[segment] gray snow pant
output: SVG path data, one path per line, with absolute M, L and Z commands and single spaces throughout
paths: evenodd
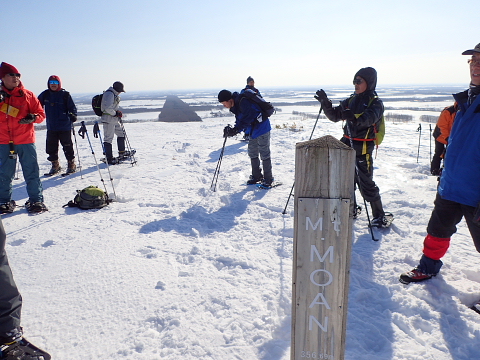
M 254 178 L 258 178 L 261 173 L 259 166 L 259 162 L 258 157 L 260 156 L 262 162 L 264 174 L 264 178 L 268 180 L 273 180 L 271 161 L 270 156 L 270 132 L 266 133 L 253 139 L 251 138 L 249 139 L 248 148 L 248 154 L 251 160 L 252 166 L 252 174 Z
M 22 298 L 17 288 L 9 265 L 5 248 L 6 242 L 6 234 L 0 217 L 0 338 L 5 337 L 6 333 L 20 326 Z

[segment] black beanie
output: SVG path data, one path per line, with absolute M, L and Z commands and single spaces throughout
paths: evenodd
M 221 102 L 227 101 L 231 99 L 232 99 L 232 93 L 230 91 L 226 90 L 223 90 L 218 93 L 218 101 Z
M 115 82 L 114 82 L 113 86 L 114 90 L 115 90 L 120 93 L 123 92 L 125 92 L 123 83 L 122 83 L 118 81 L 117 81 Z
M 254 81 L 254 80 L 250 75 L 247 79 L 247 84 L 252 81 Z
M 367 83 L 367 89 L 370 90 L 375 90 L 377 82 L 377 73 L 375 69 L 371 67 L 367 67 L 361 69 L 355 74 L 354 79 L 358 76 L 364 79 Z

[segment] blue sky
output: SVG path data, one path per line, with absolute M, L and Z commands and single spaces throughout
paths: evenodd
M 194 89 L 242 89 L 248 76 L 254 77 L 257 87 L 304 87 L 327 88 L 337 85 L 350 85 L 355 71 L 370 65 L 378 70 L 378 85 L 427 84 L 469 84 L 467 56 L 461 56 L 462 51 L 473 48 L 480 40 L 478 21 L 480 3 L 470 0 L 445 1 L 441 0 L 372 0 L 368 1 L 348 0 L 256 0 L 229 1 L 161 0 L 81 0 L 20 0 L 12 1 L 2 0 L 2 31 L 3 47 L 0 60 L 13 64 L 21 72 L 24 86 L 37 94 L 45 89 L 49 75 L 60 75 L 64 88 L 73 93 L 101 92 L 117 80 L 123 81 L 126 91 Z

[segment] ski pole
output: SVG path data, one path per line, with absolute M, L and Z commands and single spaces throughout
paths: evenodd
M 78 145 L 75 131 L 73 122 L 72 125 L 72 131 L 74 138 L 76 150 L 78 162 L 78 166 L 80 171 L 81 179 L 83 179 L 82 168 L 80 160 L 80 158 L 78 149 Z
M 137 162 L 134 155 L 135 153 L 135 152 L 132 148 L 124 126 L 122 121 L 120 117 L 119 120 L 118 120 L 124 134 L 126 142 L 127 148 L 129 152 L 131 160 L 131 164 L 133 167 L 136 162 Z
M 420 147 L 421 133 L 422 127 L 421 129 L 421 124 L 420 122 L 418 129 L 417 127 L 417 132 L 419 132 L 419 141 L 417 155 L 417 163 L 418 165 L 419 155 Z
M 210 188 L 214 193 L 216 190 L 216 186 L 218 179 L 220 168 L 224 153 L 224 151 L 227 139 L 227 136 L 225 136 L 222 148 L 220 154 L 216 169 L 215 168 L 214 176 L 212 180 L 211 188 Z
M 361 183 L 361 179 L 359 173 L 358 164 L 356 156 L 355 157 L 355 169 L 356 179 L 360 193 L 364 201 L 364 204 L 367 217 L 368 225 L 371 235 L 373 241 L 378 241 L 378 239 L 375 239 L 368 210 L 367 204 L 362 188 Z M 348 122 L 348 120 L 346 120 L 346 126 L 349 137 L 350 143 L 351 148 L 354 149 L 353 143 L 352 136 Z
M 286 210 L 290 199 L 292 195 L 294 190 L 295 182 L 294 182 L 290 191 L 289 195 L 287 199 L 286 204 L 282 213 L 282 214 L 286 214 Z M 312 138 L 318 121 L 321 113 L 323 109 L 323 107 L 321 106 L 313 128 L 309 139 L 310 141 Z
M 94 158 L 95 163 L 100 176 L 101 181 L 104 187 L 106 193 L 108 194 L 108 189 L 107 191 L 106 185 L 101 173 L 92 145 L 90 140 L 86 126 L 84 120 L 80 123 L 82 124 L 78 132 L 80 136 L 84 139 L 86 134 L 86 136 L 90 146 L 91 152 Z
M 14 180 L 18 180 L 19 178 L 19 173 L 20 163 L 17 158 L 15 160 L 17 164 L 16 169 L 16 178 L 15 176 Z
M 95 121 L 93 130 L 94 132 L 94 137 L 98 137 L 101 143 L 102 148 L 105 155 L 106 157 L 106 153 L 100 131 L 99 126 L 97 121 Z M 110 178 L 111 184 L 115 198 L 116 200 L 117 198 L 113 182 L 113 178 L 112 178 L 107 158 L 105 158 L 105 162 L 107 166 L 107 170 Z

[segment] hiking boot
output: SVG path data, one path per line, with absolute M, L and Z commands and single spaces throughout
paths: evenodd
M 246 183 L 248 185 L 252 185 L 260 183 L 263 181 L 263 178 L 256 178 L 252 175 L 250 175 L 249 177 L 249 181 L 248 179 Z
M 14 200 L 10 200 L 9 202 L 1 204 L 0 207 L 0 214 L 4 214 L 11 213 L 13 212 L 16 206 L 16 204 Z
M 426 274 L 417 268 L 414 268 L 414 269 L 408 272 L 404 273 L 400 275 L 399 281 L 404 284 L 408 284 L 412 282 L 419 282 L 427 280 L 431 278 L 437 274 Z
M 107 161 L 108 165 L 114 165 L 119 164 L 119 159 L 117 158 L 112 158 Z
M 358 218 L 358 215 L 360 215 L 362 210 L 362 208 L 360 206 L 356 205 L 353 210 L 352 218 L 354 219 L 354 220 Z
M 51 162 L 52 164 L 52 166 L 50 170 L 47 174 L 44 175 L 48 176 L 51 176 L 56 174 L 60 172 L 61 171 L 61 167 L 58 160 L 56 160 Z
M 70 159 L 72 160 L 68 160 L 68 167 L 66 173 L 67 174 L 71 174 L 76 172 L 76 168 L 75 159 Z
M 36 202 L 30 203 L 32 202 L 28 201 L 25 203 L 25 207 L 29 213 L 41 213 L 47 211 L 48 211 L 48 209 L 43 202 Z
M 262 179 L 261 184 L 264 187 L 271 187 L 274 180 L 273 178 L 271 179 L 264 179 L 266 178 Z
M 385 213 L 384 215 L 373 219 L 371 222 L 371 226 L 373 227 L 382 228 L 386 228 L 390 226 L 394 218 L 393 214 L 389 213 Z

